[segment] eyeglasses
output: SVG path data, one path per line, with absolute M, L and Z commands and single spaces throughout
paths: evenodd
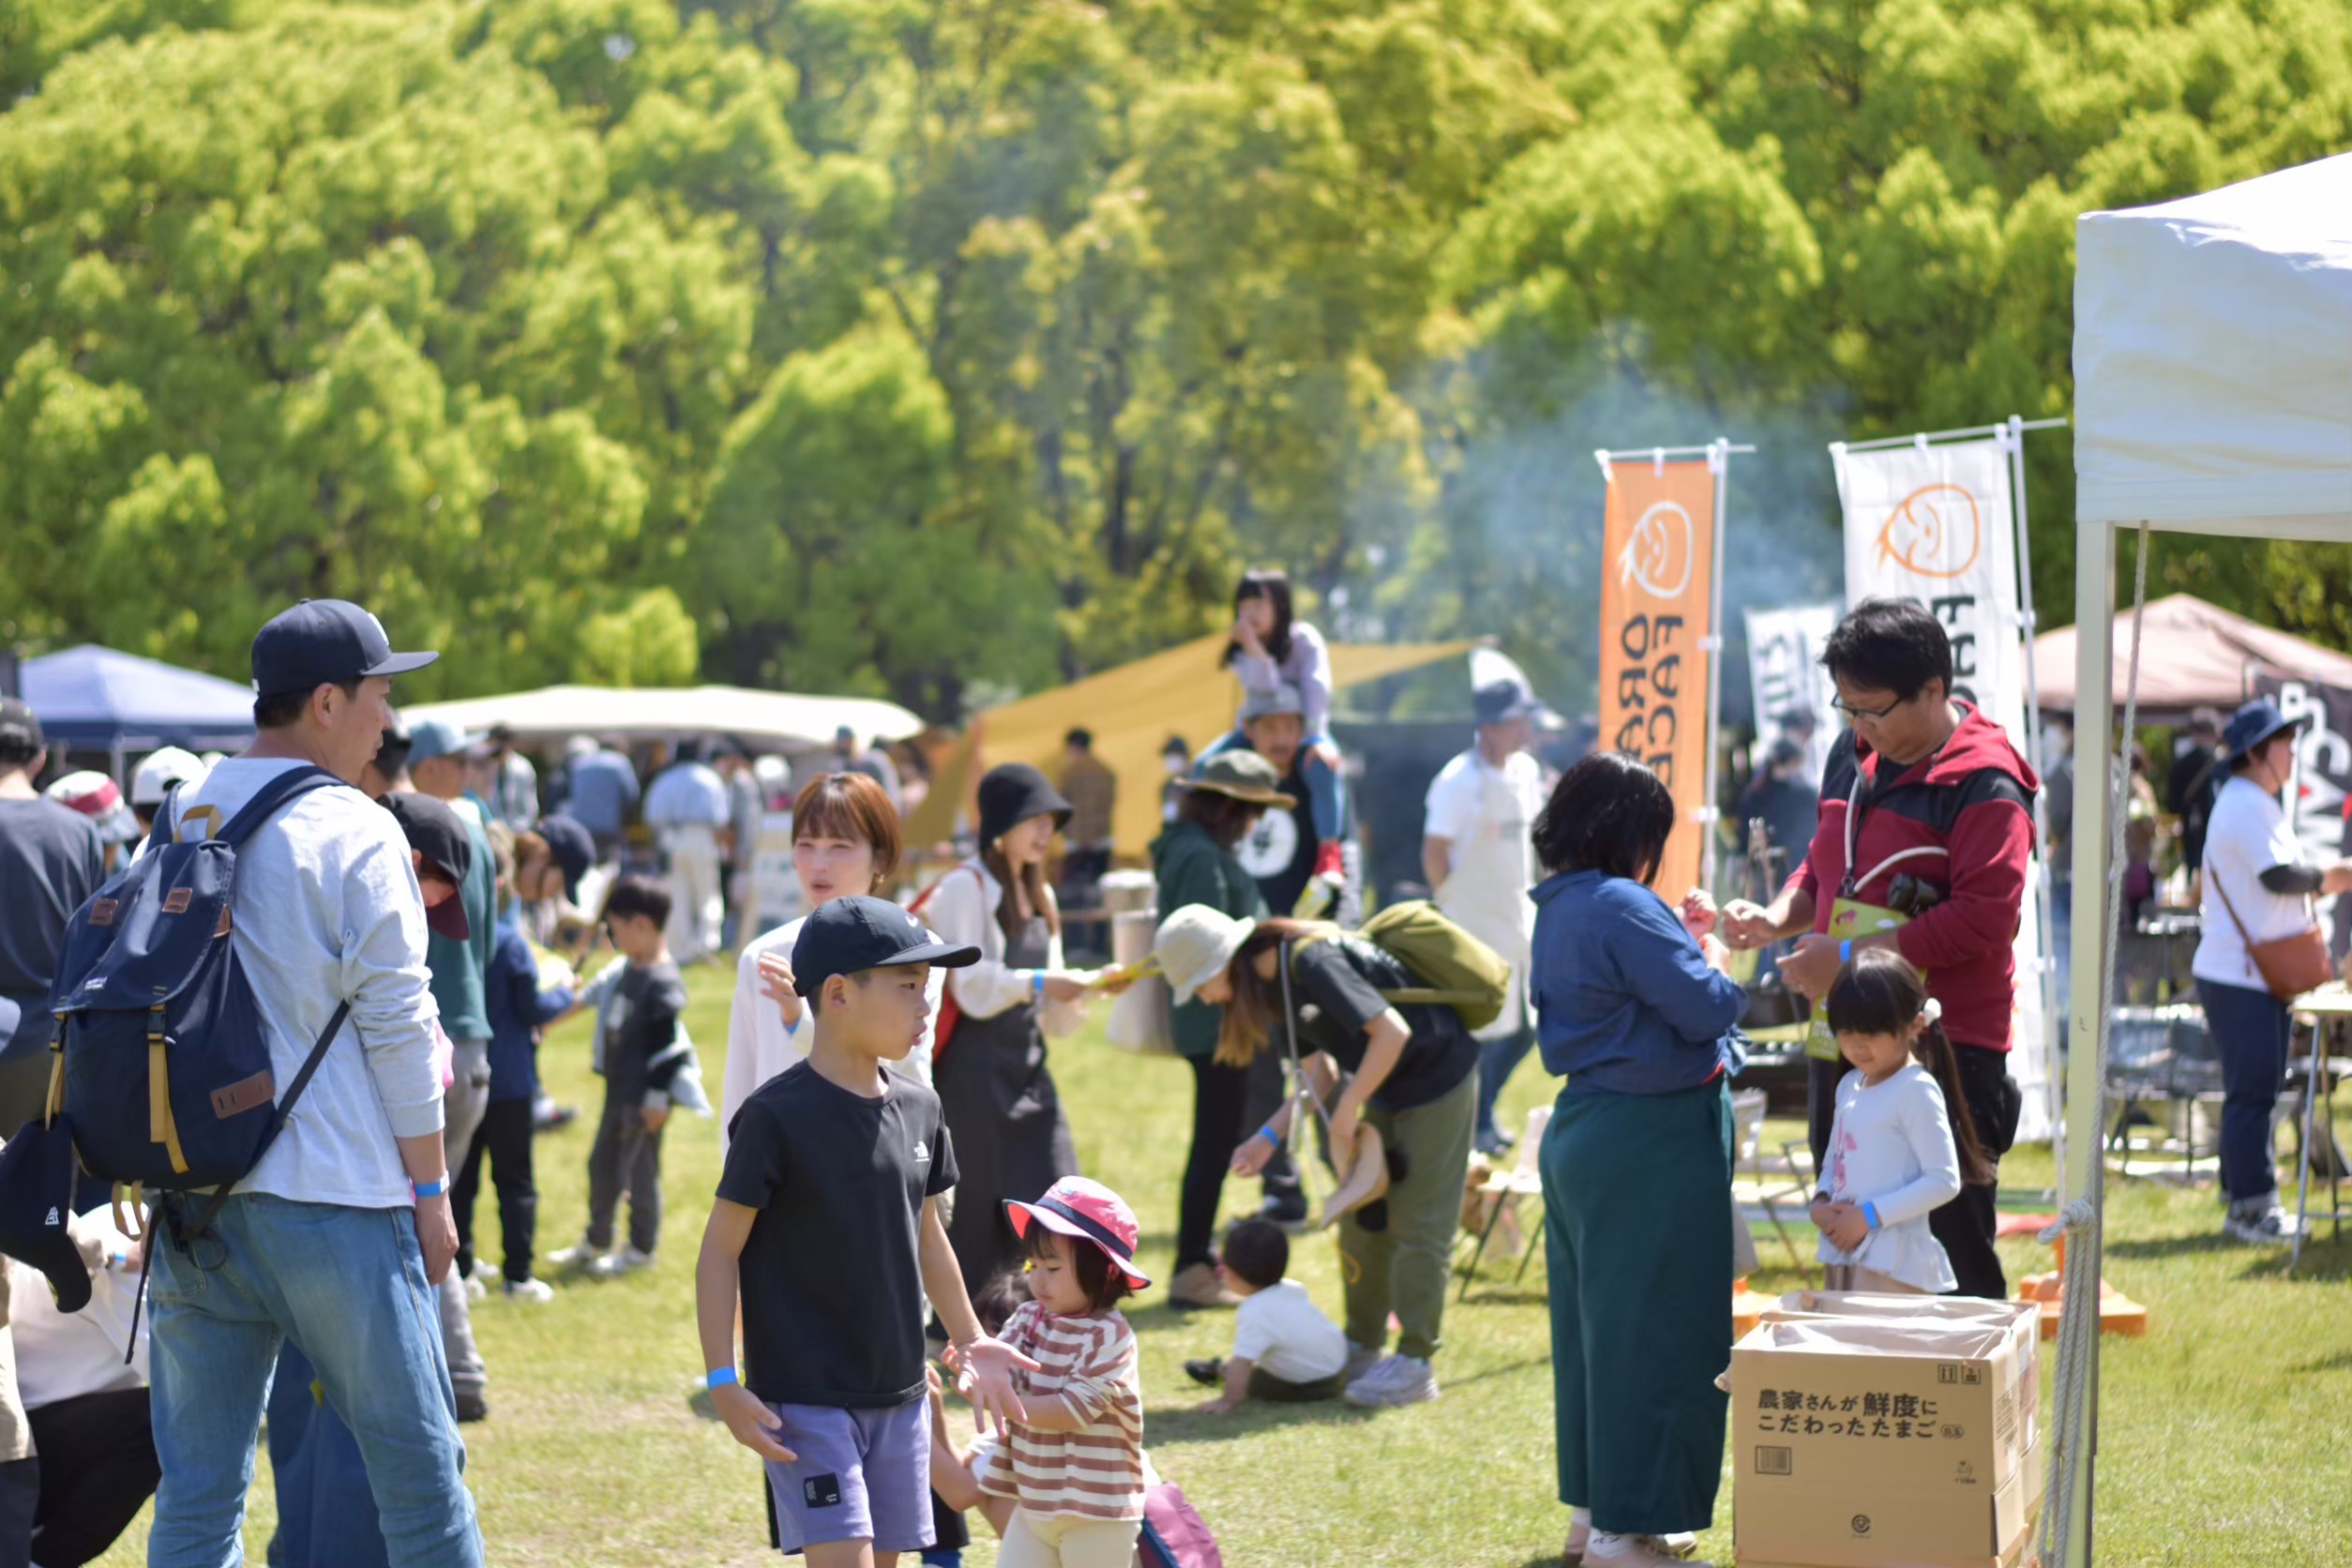
M 1833 698 L 1830 704 L 1832 709 L 1847 716 L 1850 719 L 1882 720 L 1910 699 L 1899 699 L 1877 710 L 1856 706 L 1840 698 Z

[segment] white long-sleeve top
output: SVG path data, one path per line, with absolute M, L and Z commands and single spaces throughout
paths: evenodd
M 432 1062 L 438 1013 L 428 985 L 424 904 L 409 847 L 392 816 L 354 788 L 324 788 L 306 793 L 260 828 L 238 852 L 232 905 L 232 939 L 268 1032 L 272 1071 L 282 1094 L 339 1005 L 348 998 L 351 1013 L 266 1155 L 234 1191 L 265 1193 L 296 1201 L 369 1208 L 407 1207 L 415 1200 L 395 1138 L 438 1133 L 443 1125 L 442 1082 Z M 195 806 L 217 806 L 224 824 L 267 782 L 299 762 L 232 757 L 177 798 L 175 822 Z
M 1007 943 L 997 915 L 1003 886 L 975 858 L 952 868 L 937 884 L 924 912 L 927 923 L 943 942 L 980 947 L 982 957 L 975 964 L 949 972 L 948 985 L 960 1013 L 975 1018 L 992 1018 L 1033 999 L 1036 970 L 1010 968 L 1004 960 Z M 1047 1001 L 1038 1008 L 1041 1030 L 1049 1039 L 1074 1033 L 1083 1017 L 1079 1004 Z M 1062 938 L 1057 931 L 1049 936 L 1047 970 L 1063 967 Z
M 811 1013 L 804 1003 L 798 1024 L 787 1030 L 775 1001 L 762 989 L 758 964 L 762 953 L 780 952 L 788 958 L 806 919 L 804 915 L 747 942 L 740 955 L 729 1026 L 729 1045 L 721 1089 L 720 1132 L 722 1159 L 730 1140 L 729 1130 L 738 1109 L 755 1090 L 807 1057 L 815 1038 Z M 927 1088 L 930 1084 L 933 1034 L 949 971 L 933 966 L 926 992 L 930 1017 L 915 1048 L 905 1059 L 886 1064 L 892 1072 Z
M 1289 653 L 1278 663 L 1269 655 L 1236 654 L 1231 667 L 1246 691 L 1270 691 L 1285 684 L 1297 687 L 1304 701 L 1304 738 L 1310 743 L 1325 736 L 1334 686 L 1332 665 L 1325 639 L 1314 626 L 1295 620 L 1291 625 Z
M 1873 1206 L 1879 1223 L 1860 1246 L 1847 1253 L 1822 1237 L 1817 1256 L 1824 1263 L 1861 1265 L 1936 1294 L 1954 1288 L 1957 1282 L 1945 1251 L 1929 1229 L 1928 1214 L 1959 1195 L 1962 1185 L 1958 1153 L 1942 1091 L 1930 1072 L 1911 1062 L 1877 1085 L 1866 1084 L 1861 1070 L 1848 1071 L 1838 1086 L 1825 1187 L 1834 1200 Z

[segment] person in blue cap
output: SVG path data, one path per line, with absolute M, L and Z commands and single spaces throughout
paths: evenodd
M 2352 860 L 2316 867 L 2306 864 L 2281 794 L 2294 768 L 2295 743 L 2309 716 L 2290 719 L 2268 698 L 2239 707 L 2224 731 L 2221 766 L 2226 773 L 2207 825 L 2203 852 L 2201 937 L 2191 967 L 2224 1078 L 2220 1158 L 2225 1236 L 2247 1244 L 2292 1242 L 2298 1223 L 2279 1203 L 2273 1144 L 2273 1120 L 2286 1067 L 2291 1021 L 2287 1003 L 2270 993 L 2250 950 L 2254 945 L 2295 935 L 2314 926 L 2310 898 L 2352 891 Z

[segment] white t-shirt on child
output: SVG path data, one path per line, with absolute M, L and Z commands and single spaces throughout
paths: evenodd
M 1289 1382 L 1306 1383 L 1335 1376 L 1345 1368 L 1349 1354 L 1345 1334 L 1315 1305 L 1304 1287 L 1295 1281 L 1287 1279 L 1245 1297 L 1238 1307 L 1233 1357 L 1252 1362 L 1254 1366 Z

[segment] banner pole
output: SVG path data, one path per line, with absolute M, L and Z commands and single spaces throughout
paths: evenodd
M 2034 792 L 2033 814 L 2040 867 L 2037 905 L 2041 972 L 2036 980 L 2043 1012 L 2043 1093 L 2053 1137 L 2054 1171 L 2064 1173 L 2065 1137 L 2060 1044 L 2064 1037 L 2064 1017 L 2058 995 L 2054 893 L 2046 791 Z M 2026 473 L 2023 459 L 2023 435 L 2028 425 L 2013 414 L 2003 427 L 2010 461 L 2024 638 L 2023 649 L 2028 749 L 2040 745 L 2042 713 L 2032 643 L 2038 621 L 2033 592 Z
M 1699 815 L 1702 837 L 1700 883 L 1712 897 L 1715 888 L 1721 769 L 1719 744 L 1721 686 L 1726 641 L 1723 611 L 1727 476 L 1731 447 L 1728 438 L 1720 437 L 1707 447 L 1707 461 L 1714 480 L 1713 499 L 1708 707 L 1706 731 L 1706 803 Z

